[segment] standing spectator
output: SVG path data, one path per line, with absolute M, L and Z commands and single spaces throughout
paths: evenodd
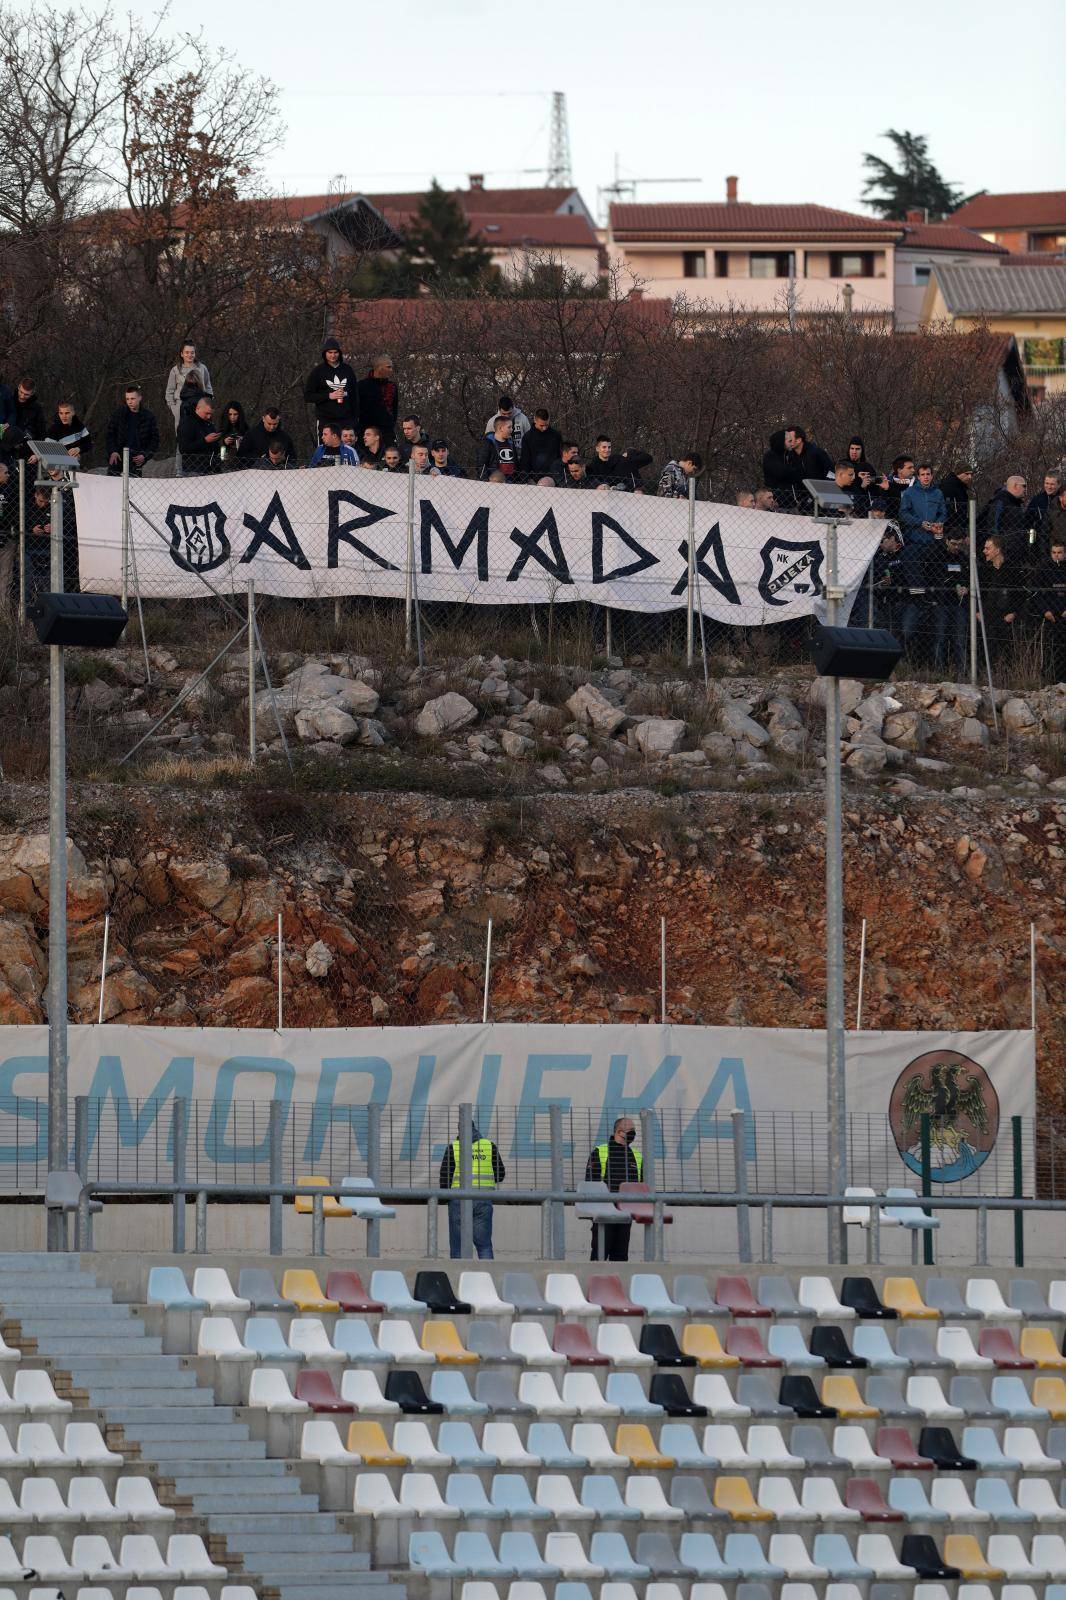
M 476 1124 L 472 1126 L 471 1163 L 471 1188 L 486 1192 L 494 1190 L 504 1181 L 506 1170 L 497 1145 L 490 1139 L 483 1137 Z M 472 1241 L 479 1259 L 493 1259 L 493 1204 L 488 1198 L 472 1201 Z M 457 1136 L 446 1148 L 439 1172 L 439 1187 L 449 1191 L 460 1187 L 460 1144 Z M 449 1199 L 448 1203 L 449 1247 L 451 1259 L 458 1259 L 461 1255 L 461 1201 Z
M 375 425 L 368 425 L 362 429 L 362 443 L 359 453 L 361 466 L 371 469 L 375 469 L 381 464 L 383 455 L 383 446 L 380 428 Z
M 1028 528 L 1039 536 L 1046 535 L 1049 513 L 1061 490 L 1062 482 L 1059 472 L 1048 470 L 1044 475 L 1042 489 L 1032 496 L 1026 507 L 1026 517 Z
M 340 429 L 336 423 L 325 421 L 321 424 L 322 439 L 310 459 L 309 466 L 313 468 L 336 466 L 358 466 L 359 460 L 356 450 L 342 442 Z
M 850 439 L 847 452 L 847 459 L 853 467 L 857 478 L 863 471 L 868 472 L 872 478 L 878 475 L 876 469 L 866 456 L 864 441 L 861 435 L 856 434 Z
M 810 499 L 803 487 L 803 480 L 810 478 L 829 478 L 832 474 L 832 462 L 824 450 L 808 438 L 804 429 L 795 424 L 772 433 L 763 460 L 764 485 L 773 490 L 777 506 L 786 510 L 808 509 L 810 505 Z
M 896 525 L 889 525 L 883 532 L 880 545 L 873 558 L 874 625 L 895 632 L 898 625 L 903 594 L 902 539 Z
M 560 431 L 550 425 L 550 415 L 547 409 L 539 408 L 534 413 L 533 426 L 524 433 L 519 450 L 519 469 L 525 480 L 538 479 L 546 473 L 553 473 L 561 458 L 562 440 Z
M 636 1135 L 635 1124 L 630 1116 L 616 1118 L 610 1139 L 592 1149 L 586 1163 L 585 1182 L 603 1182 L 612 1193 L 617 1193 L 623 1183 L 642 1181 L 642 1154 L 633 1146 Z M 631 1220 L 604 1226 L 604 1258 L 613 1261 L 628 1261 L 631 1228 Z M 593 1223 L 591 1260 L 599 1260 L 599 1225 Z
M 14 600 L 14 583 L 17 563 L 19 518 L 17 482 L 6 462 L 0 461 L 0 618 L 10 617 Z
M 975 497 L 972 486 L 973 470 L 968 463 L 960 462 L 941 482 L 939 486 L 944 497 L 947 510 L 946 530 L 949 535 L 957 531 L 968 532 L 970 501 Z
M 934 660 L 937 671 L 954 672 L 956 681 L 965 681 L 969 646 L 969 584 L 968 533 L 948 526 L 942 540 L 937 538 L 929 553 L 932 579 L 935 586 L 934 611 Z
M 823 516 L 829 514 L 842 515 L 848 517 L 863 517 L 867 515 L 869 507 L 869 496 L 856 486 L 856 470 L 850 460 L 842 460 L 835 463 L 833 476 L 836 487 L 848 495 L 851 501 L 851 511 L 827 507 L 823 511 Z
M 258 464 L 273 443 L 279 442 L 283 445 L 287 464 L 296 464 L 297 454 L 293 440 L 281 424 L 281 414 L 278 407 L 270 405 L 263 412 L 260 421 L 247 429 L 241 438 L 237 451 L 239 464 L 243 465 Z
M 1058 537 L 1066 538 L 1066 483 L 1059 491 L 1054 503 L 1050 506 L 1045 525 L 1046 534 L 1045 543 L 1049 547 L 1050 541 Z
M 431 475 L 437 475 L 461 478 L 465 476 L 463 470 L 458 464 L 451 461 L 449 447 L 446 440 L 439 438 L 432 441 L 430 448 L 432 464 L 430 469 Z
M 899 520 L 906 541 L 930 542 L 936 534 L 942 535 L 947 522 L 947 506 L 942 491 L 933 483 L 933 470 L 930 464 L 924 463 L 919 466 L 916 479 L 904 491 L 900 499 Z
M 531 426 L 527 416 L 509 394 L 501 394 L 498 400 L 498 409 L 486 422 L 484 433 L 487 438 L 495 433 L 496 422 L 501 418 L 510 419 L 512 426 L 511 435 L 516 453 L 520 453 L 522 443 Z
M 1011 645 L 1023 607 L 1023 596 L 1017 584 L 1017 565 L 1009 556 L 1004 534 L 987 534 L 983 547 L 984 569 L 980 577 L 981 613 L 984 620 L 989 652 L 994 656 L 1000 655 Z
M 595 486 L 618 487 L 633 489 L 638 484 L 640 471 L 651 462 L 651 456 L 644 452 L 633 450 L 613 452 L 611 439 L 605 435 L 599 435 L 595 441 L 593 457 L 587 462 L 587 474 Z
M 493 434 L 482 440 L 477 459 L 477 477 L 482 480 L 488 480 L 494 471 L 499 471 L 505 479 L 513 479 L 516 469 L 516 454 L 512 440 L 512 422 L 508 416 L 499 415 L 496 420 Z
M 143 404 L 140 386 L 134 382 L 126 385 L 124 392 L 124 403 L 113 412 L 109 421 L 106 436 L 109 475 L 120 475 L 122 471 L 122 451 L 127 447 L 130 454 L 130 472 L 132 476 L 140 476 L 144 465 L 159 451 L 159 432 L 154 414 Z
M 1066 536 L 1054 532 L 1051 536 L 1048 554 L 1040 564 L 1036 574 L 1037 592 L 1036 613 L 1041 619 L 1051 683 L 1066 681 Z
M 696 450 L 686 450 L 675 459 L 668 461 L 661 472 L 656 492 L 659 497 L 687 499 L 690 493 L 689 482 L 702 471 L 703 463 L 701 455 Z
M 182 476 L 216 472 L 220 465 L 220 446 L 223 435 L 213 416 L 212 401 L 203 395 L 191 410 L 184 410 L 178 425 L 178 446 L 182 456 Z
M 932 532 L 924 532 L 905 538 L 901 559 L 901 571 L 903 608 L 900 622 L 902 643 L 908 656 L 914 656 L 915 641 L 927 648 L 932 643 L 934 632 L 935 586 L 941 574 Z M 942 539 L 942 529 L 938 537 Z
M 428 436 L 422 424 L 422 420 L 417 414 L 411 413 L 402 419 L 401 430 L 401 436 L 398 442 L 404 464 L 410 459 L 411 451 L 416 444 L 428 444 Z
M 876 492 L 883 500 L 886 515 L 895 520 L 899 520 L 902 497 L 914 480 L 915 474 L 913 457 L 902 455 L 894 459 L 890 476 L 876 481 Z
M 346 423 L 359 424 L 357 381 L 353 368 L 344 360 L 340 342 L 332 335 L 323 343 L 321 360 L 309 374 L 304 387 L 304 400 L 313 404 L 320 440 L 324 423 L 329 422 L 338 429 Z
M 1021 474 L 1011 474 L 993 496 L 979 516 L 979 525 L 984 533 L 999 536 L 1009 565 L 1022 562 L 1028 552 L 1029 520 L 1027 516 L 1025 500 L 1026 480 Z
M 44 410 L 36 396 L 35 381 L 31 375 L 23 374 L 18 379 L 16 384 L 13 421 L 16 427 L 20 429 L 26 441 L 45 437 L 46 423 Z M 27 444 L 25 451 L 27 458 L 30 454 Z
M 379 428 L 382 441 L 387 444 L 394 440 L 398 413 L 398 386 L 395 379 L 392 358 L 387 355 L 379 355 L 375 360 L 367 376 L 358 382 L 358 412 L 363 425 L 372 424 Z
M 91 435 L 77 414 L 72 400 L 64 399 L 58 402 L 55 416 L 44 437 L 54 441 L 65 449 L 77 467 L 83 470 L 87 469 L 92 447 Z
M 219 424 L 221 435 L 219 446 L 220 457 L 223 464 L 229 466 L 235 465 L 239 457 L 242 440 L 249 430 L 243 408 L 239 402 L 229 402 L 224 406 Z
M 198 399 L 203 396 L 213 399 L 213 386 L 207 365 L 198 359 L 195 344 L 187 339 L 181 346 L 178 357 L 169 372 L 165 392 L 166 404 L 172 415 L 176 433 L 178 428 L 184 406 L 193 407 Z
M 24 575 L 26 603 L 30 604 L 41 593 L 49 592 L 51 585 L 51 494 L 49 489 L 34 485 L 27 516 L 26 539 L 26 571 Z

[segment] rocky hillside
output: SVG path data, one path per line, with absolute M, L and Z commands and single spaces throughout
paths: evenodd
M 229 754 L 236 742 L 203 697 L 182 711 L 187 726 L 132 775 L 110 768 L 72 785 L 70 1003 L 78 1021 L 97 1016 L 104 911 L 113 916 L 103 1011 L 110 1021 L 273 1025 L 276 1014 L 277 913 L 283 913 L 285 1021 L 296 1026 L 477 1018 L 486 921 L 495 922 L 492 1016 L 503 1020 L 647 1020 L 657 1016 L 660 917 L 668 923 L 670 1017 L 684 1022 L 817 1025 L 824 1019 L 822 717 L 817 684 L 784 675 L 764 684 L 728 677 L 703 686 L 651 681 L 623 668 L 556 674 L 548 685 L 511 663 L 492 661 L 394 683 L 358 658 L 280 663 L 282 724 L 304 755 L 292 779 L 267 738 L 255 771 Z M 1041 1101 L 1066 1113 L 1066 777 L 1062 777 L 1066 686 L 1024 698 L 1001 695 L 994 728 L 987 699 L 962 686 L 895 684 L 889 697 L 844 684 L 848 1008 L 854 1011 L 860 920 L 869 921 L 865 1021 L 870 1027 L 1003 1027 L 1029 1024 L 1029 922 L 1038 926 Z M 46 795 L 39 784 L 8 784 L 0 826 L 0 1022 L 42 1019 L 47 913 Z M 90 680 L 75 698 L 72 721 L 104 715 L 130 730 L 157 704 L 134 686 Z

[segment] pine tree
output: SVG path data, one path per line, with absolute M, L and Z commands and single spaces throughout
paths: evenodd
M 471 235 L 469 224 L 455 196 L 445 191 L 434 179 L 407 226 L 403 259 L 415 277 L 431 292 L 484 289 L 498 276 L 492 262 L 491 252 Z
M 927 137 L 889 128 L 883 136 L 893 145 L 899 165 L 898 169 L 873 153 L 863 153 L 863 163 L 869 175 L 864 181 L 863 200 L 875 213 L 888 220 L 903 220 L 909 209 L 920 209 L 926 212 L 930 220 L 941 220 L 964 203 L 964 195 L 958 187 L 946 181 L 928 156 Z

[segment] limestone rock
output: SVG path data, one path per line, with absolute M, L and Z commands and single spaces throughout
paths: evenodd
M 700 747 L 707 755 L 710 761 L 732 762 L 735 755 L 735 746 L 733 741 L 727 734 L 720 732 L 712 732 L 704 737 L 700 742 Z
M 685 736 L 686 724 L 682 720 L 653 717 L 642 720 L 632 731 L 632 738 L 643 754 L 649 757 L 669 756 L 678 750 Z
M 504 729 L 500 736 L 500 743 L 505 754 L 514 759 L 520 759 L 531 753 L 535 746 L 535 740 L 509 729 Z
M 1024 698 L 1013 697 L 1008 699 L 1002 707 L 1001 714 L 1004 726 L 1014 732 L 1034 732 L 1038 726 L 1037 718 L 1032 708 Z
M 886 718 L 881 730 L 881 735 L 885 742 L 902 749 L 916 751 L 923 748 L 925 740 L 925 724 L 920 712 L 911 710 L 905 710 L 893 713 Z
M 370 717 L 378 710 L 380 699 L 378 692 L 368 684 L 360 680 L 349 680 L 341 679 L 339 690 L 334 698 L 339 706 L 353 716 Z
M 305 967 L 312 978 L 322 978 L 327 975 L 334 962 L 334 957 L 332 952 L 322 940 L 317 940 L 308 949 L 305 956 Z
M 759 750 L 770 742 L 770 735 L 749 713 L 742 705 L 734 702 L 722 706 L 719 713 L 719 720 L 723 730 L 737 740 L 744 742 Z
M 467 726 L 477 720 L 478 712 L 477 707 L 463 695 L 450 691 L 426 702 L 415 721 L 415 730 L 421 737 L 438 738 Z
M 964 744 L 985 747 L 989 742 L 989 732 L 987 726 L 975 717 L 969 716 L 963 720 L 959 733 L 959 737 Z
M 857 680 L 839 679 L 842 716 L 846 717 L 856 710 L 863 698 L 863 684 Z M 815 678 L 810 686 L 809 695 L 810 703 L 824 708 L 826 702 L 827 686 L 831 680 L 827 678 Z
M 328 701 L 318 703 L 297 712 L 295 720 L 296 730 L 300 738 L 308 742 L 322 741 L 340 745 L 351 744 L 357 740 L 360 732 L 359 725 L 353 716 L 336 704 Z
M 608 737 L 614 733 L 626 719 L 626 713 L 624 709 L 612 703 L 601 691 L 591 684 L 584 684 L 566 702 L 567 708 L 576 722 L 588 724 L 598 734 Z

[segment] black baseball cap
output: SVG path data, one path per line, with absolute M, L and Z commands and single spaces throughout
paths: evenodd
M 447 440 L 442 438 L 438 438 L 431 441 L 430 446 L 431 451 L 434 451 L 449 448 Z

